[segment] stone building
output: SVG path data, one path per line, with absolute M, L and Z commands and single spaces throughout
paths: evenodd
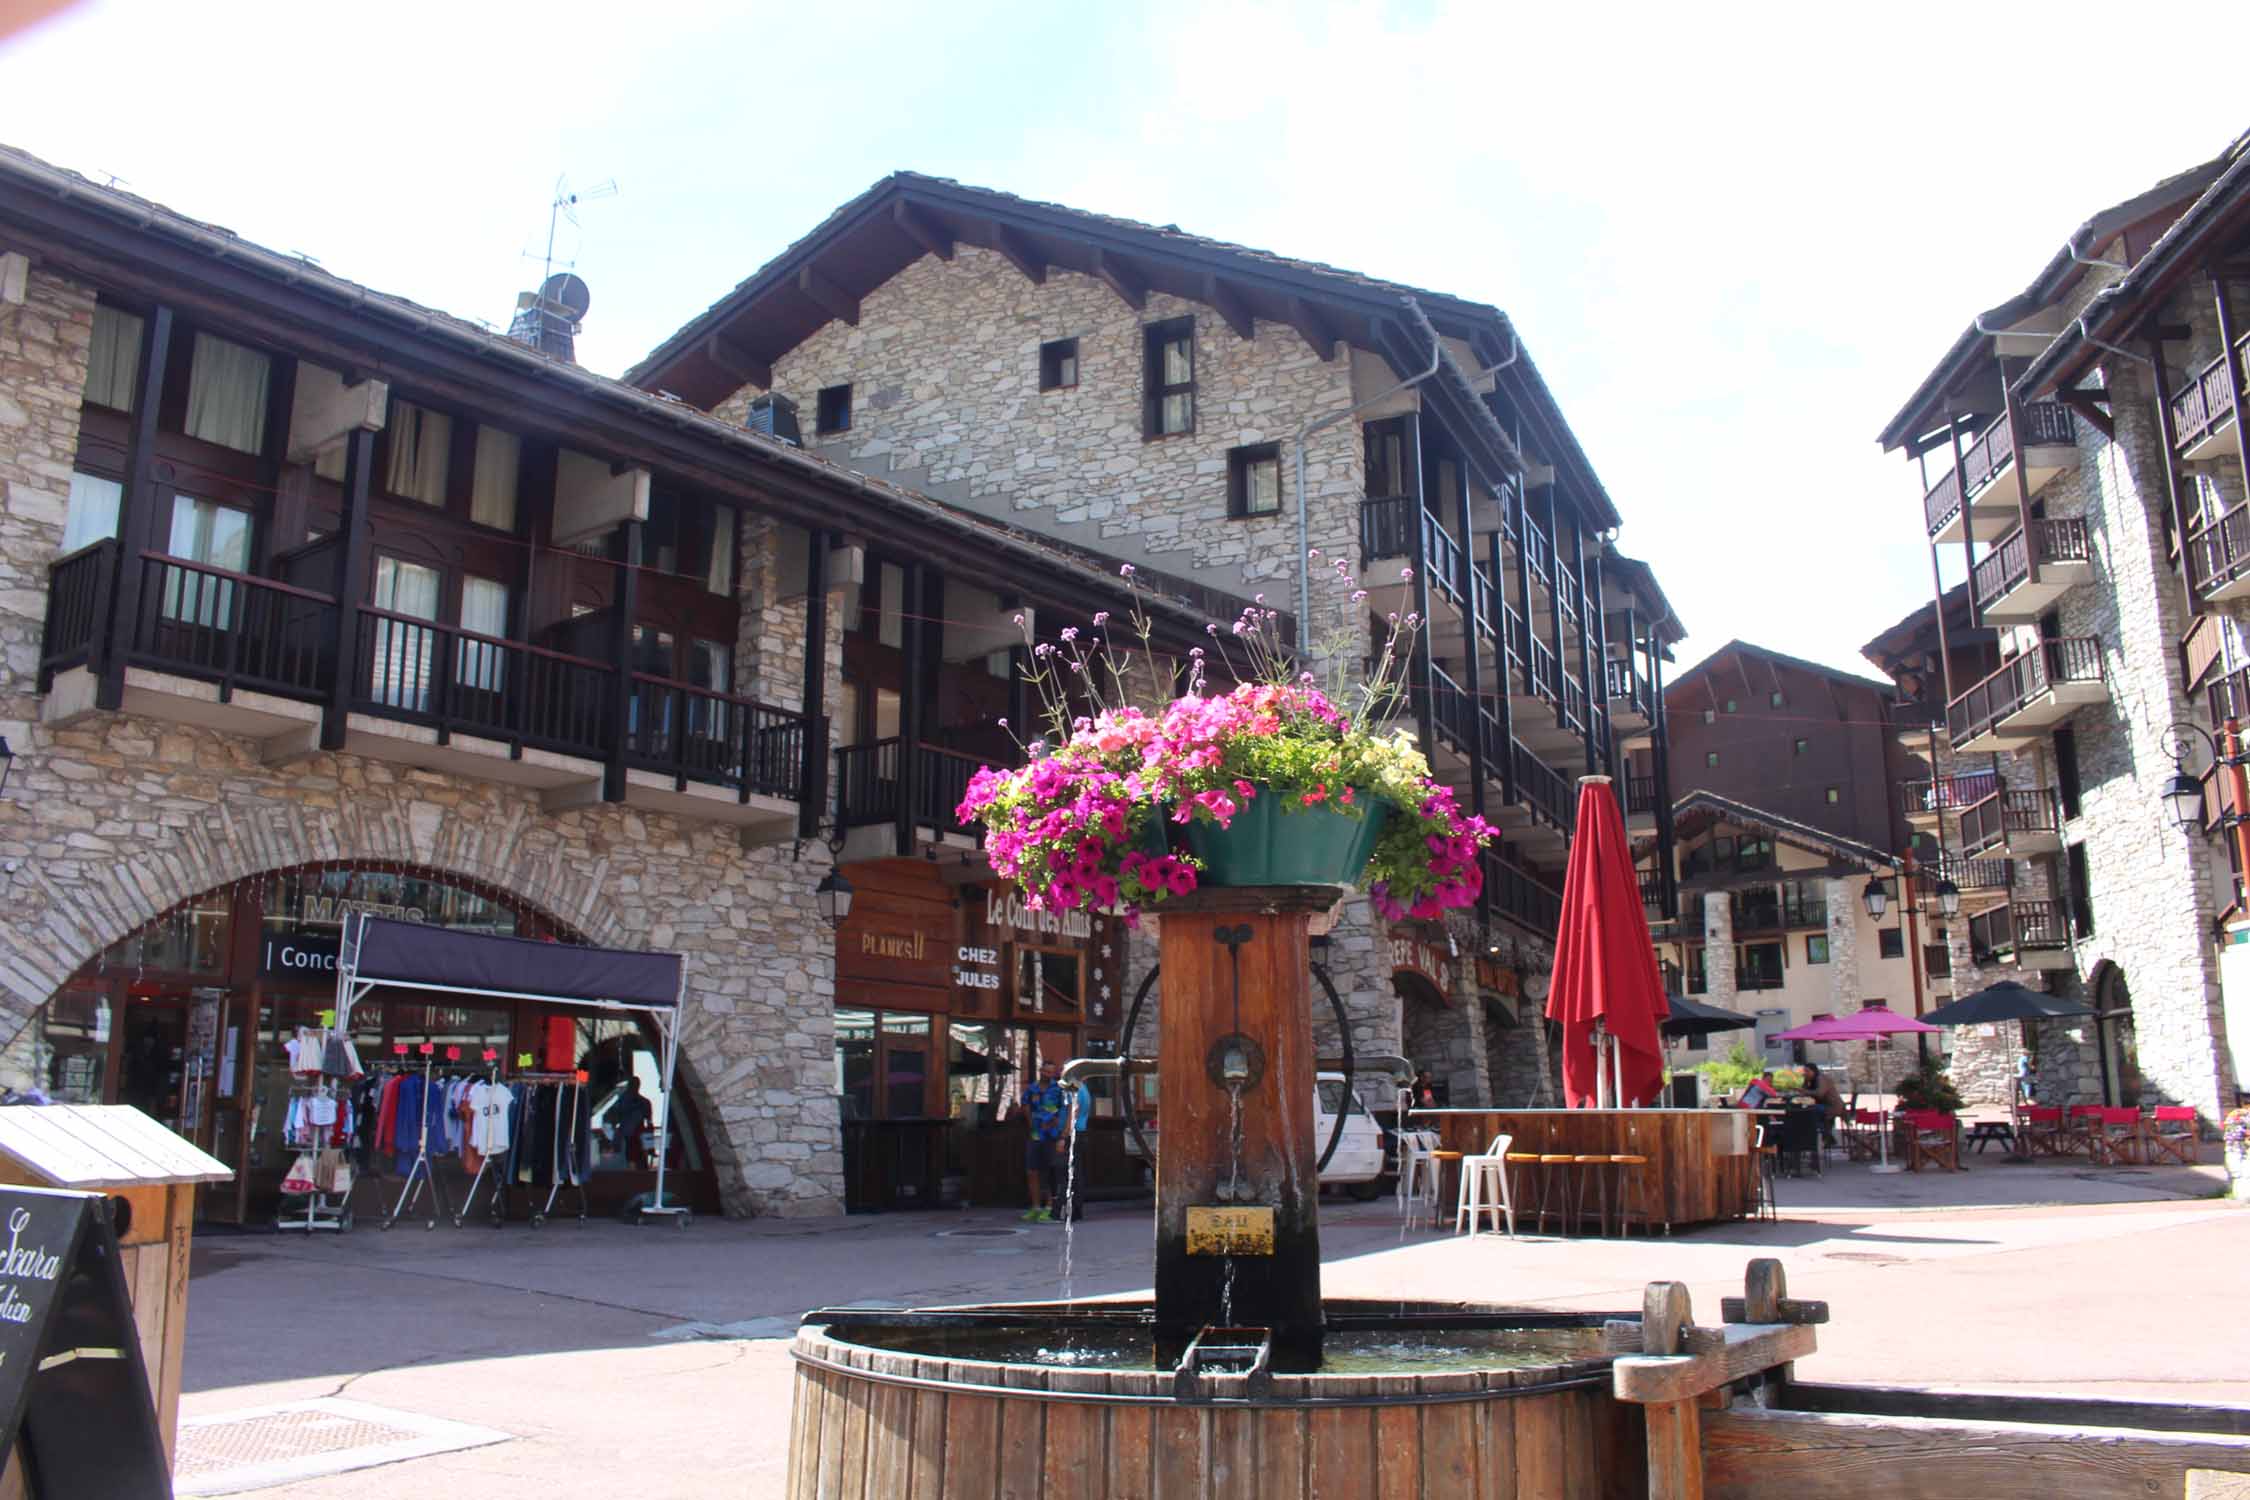
M 1463 801 L 1508 831 L 1488 860 L 1483 907 L 1445 930 L 1388 930 L 1356 901 L 1326 939 L 1326 955 L 1361 1052 L 1409 1053 L 1443 1067 L 1458 1101 L 1491 1098 L 1495 1073 L 1541 1073 L 1545 1041 L 1531 1001 L 1518 1022 L 1515 997 L 1546 973 L 1579 774 L 1624 776 L 1627 751 L 1661 737 L 1658 664 L 1681 634 L 1646 570 L 1611 551 L 1621 518 L 1507 316 L 1485 305 L 1161 228 L 900 172 L 844 205 L 654 350 L 627 378 L 700 409 L 798 434 L 810 450 L 966 511 L 1169 581 L 1184 597 L 1253 595 L 1282 610 L 1316 661 L 1349 677 L 1376 647 L 1387 612 L 1429 620 L 1413 658 L 1405 716 Z M 960 749 L 965 726 L 846 672 L 862 722 L 844 728 L 846 754 L 903 757 L 906 783 Z M 935 801 L 907 819 L 844 808 L 844 823 L 880 823 L 875 840 L 847 845 L 846 857 L 916 858 L 957 833 Z M 908 599 L 919 597 L 912 552 L 867 539 Z M 1400 952 L 1443 953 L 1435 969 L 1400 962 Z
M 223 1220 L 270 1214 L 292 1147 L 286 1041 L 333 1006 L 339 917 L 360 909 L 487 933 L 682 952 L 687 976 L 672 1178 L 699 1209 L 789 1215 L 838 1211 L 847 1196 L 837 1013 L 839 946 L 814 897 L 828 864 L 831 743 L 855 621 L 885 618 L 881 575 L 847 537 L 884 537 L 955 593 L 1055 614 L 1127 603 L 1116 569 L 459 321 L 359 285 L 12 150 L 0 150 L 0 730 L 14 754 L 0 810 L 0 1068 L 9 1087 L 140 1104 L 238 1167 L 239 1182 L 202 1206 Z M 656 1092 L 646 1032 L 521 1004 L 434 1006 L 383 996 L 351 1016 L 363 1058 L 428 1046 L 451 1070 L 584 1069 L 595 1094 L 634 1075 Z M 652 1174 L 614 1137 L 596 1154 L 595 1207 L 644 1191 Z M 1188 650 L 1206 613 L 1155 586 L 1140 595 L 1167 650 Z M 942 640 L 988 651 L 993 622 L 972 620 Z M 1047 944 L 1060 962 L 1094 940 L 1068 933 Z M 880 1043 L 901 1070 L 914 1060 L 904 1034 Z
M 1943 839 L 1952 884 L 1967 890 L 1970 872 L 2001 899 L 1961 925 L 1952 978 L 1958 992 L 2006 973 L 2087 1002 L 2098 1019 L 2033 1027 L 2027 1041 L 2049 1102 L 2185 1103 L 2212 1120 L 2246 1083 L 2246 986 L 2226 983 L 2243 931 L 2239 870 L 2230 868 L 2237 813 L 2212 765 L 2210 733 L 2244 705 L 2242 466 L 2243 309 L 2237 283 L 2250 216 L 2250 158 L 2242 143 L 2079 225 L 2024 292 L 1979 315 L 1886 427 L 1881 441 L 1920 463 L 1924 527 L 1944 594 L 1920 620 L 1870 643 L 1869 656 L 1902 680 L 1911 674 L 1931 710 L 1926 777 L 1905 790 L 1907 813 Z M 1994 1094 L 2015 1036 L 1961 1037 L 1956 1064 L 1977 1093 Z M 2181 772 L 2205 779 L 2209 816 L 2193 828 L 2176 826 L 2164 793 Z M 1962 623 L 1991 635 L 1989 648 L 1952 639 Z

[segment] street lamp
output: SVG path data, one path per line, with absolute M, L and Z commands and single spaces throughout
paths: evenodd
M 1880 877 L 1871 876 L 1861 894 L 1863 904 L 1871 920 L 1880 923 L 1886 912 L 1889 898 L 1888 890 Z
M 821 919 L 832 929 L 837 929 L 848 916 L 853 902 L 854 888 L 838 869 L 832 867 L 815 888 L 814 895 Z
M 2202 832 L 2205 801 L 2201 784 L 2181 767 L 2176 769 L 2162 794 L 2164 802 L 2170 809 L 2176 826 L 2188 832 Z
M 2239 792 L 2241 771 L 2250 759 L 2242 750 L 2232 717 L 2225 721 L 2225 745 L 2211 733 L 2190 722 L 2175 722 L 2166 728 L 2161 742 L 2174 761 L 2174 774 L 2160 794 L 2177 827 L 2190 832 L 2204 832 L 2205 795 L 2199 779 L 2188 769 L 2199 743 L 2209 753 L 2214 769 L 2231 773 L 2228 791 Z M 2222 797 L 2221 806 L 2230 810 L 2221 818 L 2222 825 L 2238 821 L 2246 810 L 2239 795 Z
M 1960 891 L 1956 884 L 1948 878 L 1941 878 L 1934 891 L 1936 907 L 1941 916 L 1951 919 L 1958 915 L 1961 903 Z

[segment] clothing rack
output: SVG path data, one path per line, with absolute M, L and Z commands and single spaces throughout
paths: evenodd
M 562 1126 L 566 1118 L 575 1125 L 579 1101 L 587 1080 L 583 1071 L 524 1071 L 513 1074 L 508 1081 L 515 1084 L 555 1084 L 555 1127 L 549 1149 L 549 1184 L 545 1203 L 529 1213 L 529 1222 L 534 1228 L 541 1227 L 552 1215 L 566 1181 L 576 1192 L 578 1223 L 583 1226 L 589 1218 L 589 1201 L 585 1177 L 591 1174 L 577 1170 L 575 1154 L 581 1147 L 574 1134 L 567 1146 Z M 530 1191 L 538 1190 L 535 1182 Z
M 340 1146 L 337 1120 L 344 1103 L 338 1084 L 341 1076 L 324 1071 L 330 1042 L 340 1034 L 334 1026 L 323 1026 L 317 1030 L 324 1068 L 309 1082 L 295 1069 L 290 1070 L 290 1104 L 313 1098 L 329 1100 L 336 1111 L 327 1123 L 315 1127 L 310 1142 L 301 1147 L 288 1139 L 288 1110 L 285 1106 L 281 1135 L 284 1154 L 304 1148 L 313 1152 L 317 1172 L 320 1153 Z M 274 1229 L 284 1232 L 349 1232 L 355 1224 L 350 1208 L 351 1189 L 339 1194 L 317 1188 L 304 1194 L 283 1194 L 284 1199 L 302 1198 L 302 1213 L 285 1208 L 276 1214 Z
M 392 1210 L 380 1227 L 387 1232 L 404 1213 L 410 1201 L 419 1202 L 422 1187 L 426 1185 L 431 1195 L 435 1213 L 425 1220 L 425 1230 L 435 1231 L 438 1215 L 452 1217 L 457 1227 L 460 1221 L 447 1206 L 443 1189 L 435 1173 L 429 1150 L 429 1093 L 435 1078 L 435 1056 L 432 1050 L 423 1054 L 421 1064 L 423 1091 L 417 1106 L 417 1152 Z

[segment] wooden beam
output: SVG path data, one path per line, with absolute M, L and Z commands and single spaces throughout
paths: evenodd
M 1340 340 L 1308 300 L 1294 297 L 1289 300 L 1289 323 L 1323 361 L 1331 361 L 1335 358 Z
M 993 220 L 991 224 L 992 249 L 1007 260 L 1033 284 L 1043 284 L 1046 276 L 1046 264 L 1022 237 L 1003 224 Z
M 798 290 L 832 316 L 856 327 L 860 318 L 860 300 L 820 272 L 814 265 L 800 267 L 797 278 Z
M 1119 258 L 1097 248 L 1092 251 L 1090 273 L 1111 290 L 1134 312 L 1143 312 L 1146 306 L 1147 289 L 1143 281 Z
M 927 253 L 947 261 L 954 259 L 955 239 L 946 229 L 913 205 L 904 201 L 894 203 L 892 213 L 894 224 Z
M 2116 437 L 2113 417 L 2096 405 L 2093 394 L 2070 388 L 2058 390 L 2057 399 L 2114 442 Z
M 739 344 L 722 334 L 714 333 L 706 338 L 703 352 L 709 360 L 737 378 L 765 389 L 771 389 L 773 381 L 770 363 L 757 358 Z
M 1252 341 L 1255 336 L 1255 320 L 1233 289 L 1214 273 L 1207 273 L 1204 278 L 1204 301 L 1214 309 L 1243 341 Z

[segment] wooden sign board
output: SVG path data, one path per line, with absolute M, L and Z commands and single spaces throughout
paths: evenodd
M 108 1500 L 167 1500 L 172 1493 L 169 1469 L 129 1301 L 108 1199 L 101 1194 L 22 1187 L 0 1188 L 0 1423 L 0 1465 L 19 1448 L 29 1496 L 44 1500 L 99 1496 Z

